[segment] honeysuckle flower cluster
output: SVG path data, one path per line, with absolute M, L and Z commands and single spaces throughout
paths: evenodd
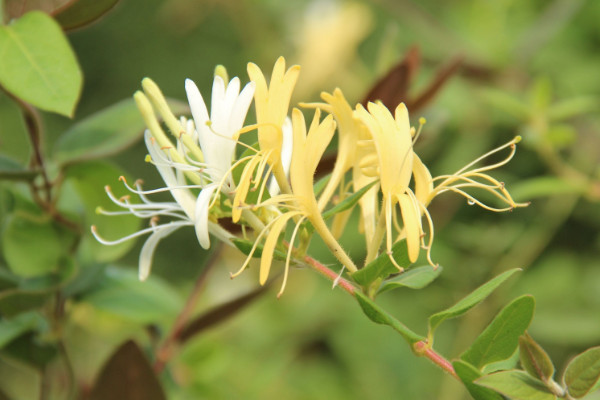
M 161 239 L 183 226 L 193 226 L 201 247 L 210 248 L 210 235 L 229 244 L 252 243 L 245 247 L 246 260 L 232 277 L 247 269 L 256 254 L 260 254 L 259 283 L 267 282 L 276 253 L 285 254 L 284 275 L 280 295 L 286 285 L 290 266 L 299 262 L 307 248 L 312 235 L 318 234 L 350 275 L 361 268 L 350 258 L 337 239 L 345 227 L 350 209 L 336 214 L 329 225 L 324 216 L 334 205 L 352 199 L 352 194 L 359 192 L 363 195 L 349 206 L 357 204 L 360 209 L 360 226 L 368 250 L 364 266 L 380 255 L 387 255 L 400 272 L 409 265 L 398 265 L 392 254 L 394 243 L 405 240 L 410 263 L 415 263 L 424 249 L 429 263 L 434 266 L 431 255 L 434 232 L 434 225 L 427 207 L 436 196 L 445 192 L 453 192 L 465 197 L 469 203 L 494 211 L 503 211 L 526 205 L 515 203 L 503 184 L 486 173 L 505 164 L 513 157 L 519 137 L 484 155 L 452 174 L 433 177 L 413 149 L 425 122 L 422 118 L 417 128 L 411 127 L 407 108 L 402 103 L 393 111 L 378 102 L 351 107 L 340 89 L 322 95 L 323 103 L 299 104 L 305 111 L 289 105 L 300 71 L 300 66 L 286 67 L 284 58 L 278 58 L 268 82 L 258 65 L 248 64 L 249 83 L 242 88 L 239 78 L 228 79 L 225 69 L 218 66 L 213 83 L 210 112 L 197 86 L 188 78 L 185 87 L 193 120 L 174 116 L 158 86 L 146 77 L 142 82 L 142 89 L 134 97 L 148 128 L 144 135 L 149 154 L 146 160 L 155 165 L 165 183 L 165 188 L 145 190 L 139 181 L 132 185 L 121 179 L 125 186 L 137 200 L 132 202 L 130 196 L 116 198 L 107 186 L 106 192 L 120 211 L 98 210 L 107 215 L 131 214 L 149 220 L 149 226 L 127 237 L 112 241 L 103 239 L 93 226 L 91 231 L 99 241 L 108 245 L 149 234 L 140 254 L 139 275 L 143 281 L 149 274 L 154 250 Z M 336 163 L 323 189 L 315 191 L 314 175 L 323 154 L 337 132 L 338 144 Z M 495 208 L 476 198 L 468 191 L 473 188 L 487 192 L 496 197 L 506 207 Z M 490 165 L 476 167 L 491 155 L 502 151 L 508 152 L 505 159 Z M 170 192 L 173 202 L 153 202 L 149 196 L 159 192 Z M 228 231 L 222 223 L 226 219 L 242 226 L 241 235 Z M 243 141 L 242 134 L 257 131 L 258 143 L 251 146 Z M 257 124 L 245 124 L 253 100 Z M 286 226 L 295 224 L 290 236 L 286 236 Z M 305 113 L 313 114 L 307 127 Z

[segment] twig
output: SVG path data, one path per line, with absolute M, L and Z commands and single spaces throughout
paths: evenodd
M 413 349 L 417 355 L 425 357 L 456 379 L 460 381 L 460 378 L 457 376 L 451 363 L 444 357 L 431 348 L 429 344 L 425 341 L 420 341 L 413 344 Z M 339 274 L 307 255 L 304 257 L 304 261 L 319 273 L 333 282 L 334 281 L 338 280 L 338 286 L 352 296 L 355 296 L 355 292 L 357 289 L 348 281 L 339 277 Z

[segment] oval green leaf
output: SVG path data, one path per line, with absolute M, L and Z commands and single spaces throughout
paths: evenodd
M 440 265 L 436 268 L 428 265 L 410 269 L 393 278 L 386 280 L 379 290 L 380 293 L 393 289 L 403 287 L 414 289 L 422 289 L 428 285 L 440 275 L 443 269 Z
M 476 384 L 495 390 L 513 400 L 555 400 L 556 396 L 545 387 L 544 383 L 532 377 L 524 371 L 516 370 L 500 371 L 474 380 Z
M 67 164 L 79 161 L 103 158 L 116 153 L 131 145 L 141 138 L 145 124 L 133 99 L 125 99 L 80 121 L 62 135 L 57 142 L 54 149 L 54 159 L 61 164 Z M 188 113 L 188 107 L 186 103 L 174 100 L 168 100 L 175 115 Z
M 505 272 L 499 275 L 482 285 L 451 307 L 443 311 L 437 313 L 429 317 L 429 336 L 432 336 L 435 330 L 444 320 L 462 315 L 481 302 L 505 281 L 516 272 L 521 270 L 517 268 Z
M 573 398 L 580 398 L 586 395 L 596 384 L 599 380 L 600 376 L 600 345 L 587 350 L 575 357 L 567 366 L 564 379 L 569 393 Z
M 535 306 L 535 302 L 532 296 L 526 295 L 516 299 L 502 309 L 490 324 L 477 338 L 468 350 L 463 353 L 460 358 L 479 369 L 488 364 L 509 358 L 514 352 L 518 345 L 520 336 L 524 333 L 532 320 Z
M 360 292 L 356 291 L 354 295 L 365 315 L 372 321 L 378 324 L 388 325 L 398 332 L 410 345 L 425 339 L 413 332 L 403 324 L 391 315 L 377 305 L 377 304 Z
M 539 344 L 534 341 L 532 337 L 526 333 L 519 338 L 519 350 L 521 365 L 529 374 L 545 382 L 550 381 L 553 377 L 555 370 L 554 366 L 549 356 Z
M 322 216 L 324 220 L 326 220 L 338 213 L 345 211 L 353 207 L 368 190 L 378 182 L 377 180 L 368 184 L 357 191 L 351 195 L 347 197 L 342 201 L 333 207 L 324 212 Z
M 482 375 L 478 369 L 471 365 L 461 360 L 457 360 L 452 363 L 455 372 L 461 380 L 471 395 L 476 400 L 503 400 L 502 396 L 496 392 L 492 390 L 473 383 L 473 381 L 481 377 Z
M 82 85 L 82 74 L 75 56 L 60 26 L 48 15 L 38 11 L 33 11 L 26 14 L 11 25 L 5 26 L 0 26 L 0 52 L 2 59 L 0 66 L 0 84 L 7 90 L 17 97 L 41 109 L 72 117 L 79 97 Z

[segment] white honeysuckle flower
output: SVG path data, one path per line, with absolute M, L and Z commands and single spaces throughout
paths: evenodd
M 215 193 L 222 191 L 228 194 L 235 189 L 231 174 L 231 167 L 235 152 L 236 143 L 254 95 L 255 83 L 249 82 L 240 93 L 240 80 L 235 76 L 226 87 L 224 80 L 219 76 L 215 76 L 213 86 L 210 117 L 200 92 L 192 80 L 186 79 L 185 86 L 194 120 L 179 119 L 180 130 L 172 133 L 178 137 L 177 144 L 169 150 L 154 137 L 156 133 L 148 129 L 145 133 L 145 141 L 149 154 L 149 159 L 156 167 L 166 185 L 165 188 L 148 191 L 143 191 L 139 182 L 133 188 L 122 179 L 126 187 L 133 193 L 138 195 L 142 203 L 132 203 L 125 199 L 118 199 L 106 188 L 107 192 L 114 203 L 126 210 L 114 212 L 99 210 L 101 213 L 110 215 L 129 214 L 150 219 L 150 226 L 129 236 L 113 241 L 102 239 L 92 226 L 92 234 L 103 244 L 116 244 L 132 238 L 151 233 L 141 251 L 139 263 L 139 276 L 141 280 L 146 279 L 150 272 L 152 258 L 156 247 L 160 240 L 182 226 L 193 226 L 200 244 L 205 250 L 210 247 L 210 233 L 228 242 L 232 235 L 220 226 L 209 219 L 209 210 Z M 203 160 L 191 157 L 181 139 L 181 132 L 186 134 L 201 148 Z M 156 103 L 160 104 L 165 100 L 160 91 L 153 82 L 147 81 L 146 86 L 148 96 Z M 149 200 L 146 195 L 165 191 L 170 192 L 176 202 L 154 202 Z M 140 93 L 137 99 L 142 113 L 154 122 L 156 118 L 149 102 L 139 97 L 145 97 Z M 157 222 L 160 217 L 167 217 L 173 220 L 163 224 Z M 194 184 L 189 184 L 186 177 L 192 174 Z M 160 130 L 155 124 L 151 124 L 155 130 Z
M 248 110 L 254 96 L 255 82 L 249 82 L 240 93 L 240 80 L 236 77 L 232 79 L 226 87 L 224 81 L 220 76 L 215 76 L 213 83 L 210 118 L 205 103 L 201 94 L 194 82 L 187 78 L 185 82 L 185 87 L 196 129 L 199 144 L 204 156 L 204 161 L 207 167 L 207 172 L 213 184 L 219 184 L 224 179 L 222 190 L 230 191 L 234 189 L 233 182 L 229 173 L 234 155 L 238 134 L 243 125 Z
M 152 161 L 157 168 L 167 187 L 153 190 L 143 190 L 139 181 L 135 183 L 134 187 L 130 186 L 122 176 L 120 179 L 126 188 L 132 193 L 137 195 L 142 203 L 130 203 L 128 196 L 120 198 L 115 197 L 108 185 L 105 189 L 109 197 L 114 204 L 126 210 L 120 211 L 110 211 L 98 209 L 99 213 L 106 215 L 118 215 L 131 214 L 141 218 L 150 219 L 150 226 L 132 234 L 114 241 L 107 240 L 99 236 L 94 226 L 91 231 L 98 241 L 106 245 L 114 245 L 150 233 L 142 248 L 139 259 L 139 279 L 144 280 L 148 277 L 151 269 L 152 260 L 155 249 L 160 240 L 180 228 L 186 226 L 194 226 L 200 243 L 206 240 L 209 232 L 228 244 L 233 236 L 219 225 L 208 220 L 208 208 L 206 207 L 206 217 L 199 226 L 197 216 L 203 212 L 198 210 L 200 201 L 196 199 L 192 190 L 202 189 L 200 193 L 204 191 L 200 185 L 187 185 L 177 175 L 179 166 L 168 159 L 152 136 L 150 132 L 145 131 L 145 141 Z M 174 202 L 153 202 L 146 196 L 166 191 L 170 192 L 175 200 Z M 167 217 L 172 220 L 163 224 L 156 223 L 162 217 Z

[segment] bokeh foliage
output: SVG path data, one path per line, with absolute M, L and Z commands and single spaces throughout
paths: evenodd
M 275 1 L 147 0 L 142 7 L 136 1 L 58 2 L 42 11 L 25 14 L 32 2 L 5 0 L 3 20 L 19 19 L 1 27 L 0 92 L 0 393 L 16 399 L 40 398 L 39 391 L 47 390 L 51 399 L 68 397 L 69 371 L 74 371 L 78 393 L 101 399 L 112 378 L 103 365 L 130 365 L 149 377 L 152 366 L 135 360 L 152 360 L 209 258 L 189 231 L 178 232 L 159 246 L 150 280 L 138 283 L 135 271 L 140 244 L 129 242 L 120 247 L 102 247 L 89 234 L 90 223 L 101 225 L 107 236 L 120 237 L 137 229 L 137 220 L 106 221 L 93 211 L 107 201 L 103 187 L 109 183 L 119 196 L 118 176 L 144 179 L 146 187 L 159 187 L 159 176 L 144 160 L 146 150 L 139 141 L 144 123 L 130 99 L 144 76 L 151 76 L 171 98 L 184 100 L 183 79 L 192 77 L 204 92 L 209 89 L 214 65 L 222 64 L 245 81 L 247 61 L 269 66 L 279 54 L 303 66 L 297 98 L 317 100 L 319 91 L 341 87 L 355 103 L 416 45 L 421 53 L 421 67 L 404 89 L 409 98 L 417 98 L 443 68 L 461 58 L 456 71 L 424 106 L 412 113 L 413 120 L 422 115 L 429 120 L 416 149 L 435 173 L 457 169 L 479 154 L 519 134 L 525 139 L 501 180 L 512 186 L 517 201 L 532 201 L 530 207 L 502 215 L 483 213 L 450 196 L 431 204 L 437 231 L 433 254 L 445 269 L 424 291 L 405 287 L 381 295 L 377 301 L 408 325 L 427 331 L 427 316 L 451 306 L 484 282 L 512 268 L 524 269 L 462 318 L 445 321 L 436 334 L 435 349 L 455 360 L 468 376 L 469 363 L 482 361 L 475 351 L 464 352 L 497 314 L 509 310 L 511 299 L 537 299 L 529 332 L 550 356 L 560 377 L 569 359 L 600 342 L 600 235 L 600 177 L 598 167 L 600 156 L 600 33 L 598 26 L 600 3 L 592 0 L 514 1 L 457 0 L 447 4 L 434 1 Z M 240 307 L 217 308 L 255 289 L 255 270 L 230 282 L 229 272 L 237 270 L 243 256 L 227 250 L 213 264 L 193 313 L 206 316 L 215 307 L 228 318 L 212 322 L 178 349 L 159 379 L 165 394 L 153 390 L 150 398 L 280 398 L 293 399 L 470 398 L 465 388 L 417 357 L 391 331 L 367 322 L 354 303 L 306 270 L 293 270 L 286 294 L 276 302 L 273 290 Z M 29 73 L 24 67 L 14 36 L 52 69 Z M 341 240 L 356 258 L 365 253 L 354 216 Z M 315 242 L 310 254 L 325 263 L 335 261 L 322 245 Z M 29 135 L 33 123 L 43 126 L 43 138 Z M 28 29 L 35 29 L 48 43 L 27 38 Z M 67 31 L 72 52 L 62 38 L 58 23 Z M 45 191 L 43 174 L 57 186 Z M 178 112 L 185 113 L 185 104 L 171 103 Z M 24 75 L 23 82 L 8 78 L 16 72 Z M 18 104 L 20 98 L 40 111 Z

